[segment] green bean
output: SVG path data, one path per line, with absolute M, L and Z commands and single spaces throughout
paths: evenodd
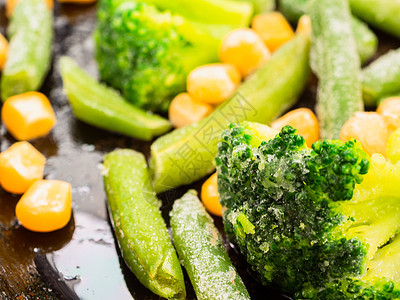
M 367 61 L 376 53 L 378 44 L 378 39 L 372 30 L 370 30 L 366 24 L 358 19 L 352 15 L 351 22 L 351 26 L 359 55 L 362 63 Z M 282 12 L 289 21 L 293 23 L 297 23 L 297 22 L 302 15 L 307 14 L 310 0 L 279 0 L 280 8 Z
M 400 49 L 393 50 L 382 56 L 369 65 L 369 66 L 362 70 L 361 78 L 364 103 L 367 105 L 375 105 L 380 98 L 394 94 L 400 93 Z
M 361 87 L 359 79 L 360 67 L 360 62 L 356 50 L 356 46 L 350 24 L 350 12 L 347 0 L 313 0 L 310 4 L 310 14 L 312 26 L 313 42 L 311 54 L 311 58 L 312 66 L 319 79 L 319 82 L 316 108 L 320 124 L 321 139 L 336 139 L 340 138 L 340 131 L 344 123 L 357 111 L 363 110 Z
M 400 1 L 396 0 L 349 0 L 350 4 L 353 14 L 357 16 L 361 19 L 370 24 L 399 38 L 400 38 Z
M 197 123 L 178 129 L 156 140 L 151 147 L 152 158 L 150 164 L 153 180 L 153 184 L 157 193 L 182 185 L 191 183 L 212 172 L 215 168 L 213 163 L 217 150 L 217 145 L 221 132 L 231 123 L 236 123 L 246 120 L 262 123 L 269 123 L 291 106 L 295 102 L 305 86 L 309 76 L 309 48 L 310 44 L 309 35 L 305 34 L 298 34 L 295 38 L 287 43 L 274 53 L 270 60 L 253 74 L 240 86 L 235 94 L 221 105 L 206 118 Z
M 62 57 L 60 60 L 60 65 L 64 88 L 75 115 L 78 119 L 94 126 L 115 132 L 121 133 L 132 137 L 144 140 L 149 140 L 170 130 L 171 126 L 169 121 L 159 116 L 138 108 L 126 101 L 114 90 L 101 84 L 91 77 L 77 65 L 75 61 L 68 57 Z
M 114 229 L 124 260 L 140 282 L 156 294 L 169 299 L 185 299 L 185 288 L 182 270 L 174 248 L 172 244 L 163 218 L 159 209 L 159 202 L 151 186 L 145 158 L 141 153 L 132 150 L 125 149 L 113 151 L 105 156 L 103 173 L 106 192 Z
M 30 91 L 38 90 L 41 86 L 50 67 L 53 35 L 53 22 L 52 11 L 50 11 L 43 0 L 22 0 L 16 6 L 9 24 L 8 33 L 10 40 L 7 60 L 4 67 L 1 80 L 1 97 L 4 102 L 8 97 Z
M 224 246 L 222 239 L 212 219 L 198 199 L 196 191 L 190 190 L 180 199 L 175 201 L 171 213 L 171 224 L 174 242 L 176 249 L 193 285 L 198 300 L 213 299 L 219 299 L 223 300 L 228 299 L 250 299 L 249 295 L 240 277 L 232 264 Z

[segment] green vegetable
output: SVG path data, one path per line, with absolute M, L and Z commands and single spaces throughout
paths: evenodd
M 366 105 L 376 105 L 378 99 L 387 96 L 398 93 L 400 93 L 400 47 L 399 49 L 393 50 L 382 56 L 372 63 L 369 66 L 362 70 L 362 76 L 361 76 L 363 96 Z
M 378 39 L 374 32 L 367 26 L 367 24 L 356 18 L 352 16 L 351 21 L 351 26 L 358 53 L 362 64 L 367 61 L 373 57 L 377 51 L 378 45 Z
M 60 65 L 64 88 L 75 115 L 78 119 L 95 126 L 112 131 L 120 133 L 143 140 L 149 140 L 170 130 L 171 126 L 168 120 L 156 115 L 142 110 L 125 101 L 117 92 L 99 83 L 84 71 L 69 57 L 62 57 L 60 60 Z
M 301 16 L 307 14 L 310 0 L 279 0 L 279 8 L 280 10 L 288 20 L 292 23 L 297 23 Z
M 53 35 L 53 22 L 52 11 L 49 10 L 43 0 L 23 0 L 18 3 L 13 13 L 8 29 L 8 35 L 10 40 L 7 60 L 2 73 L 1 82 L 1 97 L 4 102 L 8 97 L 30 91 L 38 90 L 41 86 L 50 67 Z
M 356 44 L 358 53 L 360 57 L 361 62 L 363 63 L 370 59 L 376 52 L 378 44 L 378 39 L 374 32 L 369 29 L 367 25 L 355 17 L 353 15 L 351 18 L 351 26 Z M 289 21 L 296 24 L 300 17 L 308 12 L 308 7 L 310 0 L 280 0 L 280 8 L 282 12 Z
M 103 167 L 104 183 L 114 229 L 124 260 L 140 282 L 156 294 L 169 299 L 185 299 L 185 288 L 182 270 L 176 253 L 169 236 L 166 225 L 159 209 L 160 204 L 151 186 L 145 158 L 141 153 L 132 150 L 125 149 L 113 151 L 105 156 Z
M 350 4 L 353 14 L 357 16 L 361 19 L 372 25 L 397 37 L 400 38 L 400 1 L 396 0 L 349 0 Z
M 350 13 L 347 0 L 313 0 L 310 4 L 310 16 L 312 25 L 313 45 L 311 53 L 311 57 L 312 67 L 317 75 L 319 80 L 316 110 L 320 124 L 321 138 L 326 139 L 339 138 L 341 129 L 343 125 L 349 118 L 353 116 L 354 112 L 363 110 L 363 105 L 360 80 L 359 82 L 360 61 L 356 51 L 356 47 L 350 25 Z
M 186 77 L 191 70 L 200 65 L 212 62 L 218 61 L 218 48 L 221 40 L 231 29 L 248 26 L 252 12 L 252 5 L 231 0 L 179 0 L 175 1 L 147 0 L 143 1 L 123 0 L 101 0 L 99 4 L 97 28 L 95 35 L 97 51 L 96 56 L 102 80 L 121 91 L 125 98 L 136 105 L 145 109 L 166 111 L 172 98 L 186 89 Z
M 310 43 L 308 35 L 300 34 L 276 51 L 269 61 L 248 78 L 238 89 L 235 94 L 206 118 L 197 123 L 178 129 L 156 140 L 151 147 L 152 158 L 150 164 L 153 180 L 153 184 L 157 193 L 182 185 L 191 183 L 212 172 L 214 168 L 213 161 L 217 152 L 217 143 L 219 135 L 229 123 L 249 120 L 267 123 L 272 121 L 294 103 L 304 88 L 309 76 L 309 49 Z
M 276 0 L 235 0 L 237 1 L 248 2 L 253 4 L 254 8 L 254 14 L 257 14 L 267 12 L 274 10 L 276 6 L 275 1 Z
M 180 258 L 188 274 L 196 293 L 197 299 L 251 299 L 240 277 L 232 264 L 224 246 L 223 241 L 212 219 L 198 199 L 196 191 L 190 190 L 180 199 L 175 201 L 171 213 L 171 225 L 174 243 Z
M 296 130 L 289 126 L 284 127 L 281 132 L 269 141 L 263 141 L 260 128 L 261 124 L 232 125 L 222 135 L 217 158 L 218 189 L 224 212 L 223 217 L 225 228 L 230 238 L 238 247 L 264 284 L 274 283 L 284 291 L 295 295 L 295 299 L 398 299 L 400 295 L 400 235 L 400 167 L 387 162 L 383 156 L 376 155 L 370 160 L 358 142 L 352 141 L 328 140 L 315 142 L 311 149 L 307 148 L 304 138 L 296 134 Z M 253 127 L 259 128 L 254 132 Z

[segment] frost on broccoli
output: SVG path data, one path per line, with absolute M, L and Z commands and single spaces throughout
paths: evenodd
M 195 0 L 165 1 L 147 0 L 143 1 L 127 0 L 100 0 L 95 34 L 96 46 L 96 56 L 102 80 L 121 91 L 125 98 L 140 107 L 151 110 L 165 111 L 173 97 L 185 90 L 186 77 L 193 68 L 206 63 L 217 61 L 217 51 L 220 40 L 230 29 L 247 25 L 252 12 L 252 6 L 247 3 L 242 3 L 229 0 Z M 182 13 L 176 15 L 175 11 Z
M 364 295 L 386 295 L 382 299 L 395 299 L 399 294 L 398 283 L 400 278 L 397 270 L 400 266 L 400 238 L 396 235 L 400 227 L 400 169 L 386 162 L 383 157 L 375 156 L 370 160 L 357 141 L 319 141 L 313 144 L 312 149 L 308 149 L 302 136 L 296 135 L 296 130 L 289 126 L 284 127 L 278 135 L 268 141 L 261 141 L 258 133 L 252 130 L 252 124 L 233 125 L 223 133 L 217 155 L 218 184 L 220 200 L 224 210 L 224 222 L 227 233 L 245 256 L 264 284 L 274 283 L 287 292 L 294 294 L 297 299 L 372 299 Z

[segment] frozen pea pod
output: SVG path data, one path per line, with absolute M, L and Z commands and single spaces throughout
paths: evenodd
M 358 53 L 360 57 L 361 62 L 363 63 L 370 59 L 376 52 L 378 44 L 378 39 L 374 32 L 363 22 L 356 18 L 357 17 L 351 16 L 351 26 L 356 44 Z M 298 22 L 299 18 L 303 15 L 308 13 L 309 9 L 308 7 L 310 0 L 279 0 L 280 9 L 287 19 L 294 24 Z
M 11 96 L 29 91 L 34 91 L 40 88 L 50 67 L 53 36 L 53 12 L 49 10 L 44 0 L 22 0 L 16 6 L 8 27 L 9 47 L 7 60 L 4 67 L 1 79 L 1 98 L 4 101 Z
M 390 51 L 386 54 L 380 57 L 365 68 L 362 71 L 361 79 L 364 103 L 369 106 L 376 105 L 379 99 L 394 94 L 400 94 L 400 48 L 395 50 Z
M 179 186 L 191 183 L 211 173 L 215 168 L 213 163 L 217 152 L 217 145 L 221 133 L 231 123 L 238 123 L 246 120 L 261 123 L 269 123 L 295 103 L 305 86 L 309 76 L 309 58 L 310 38 L 308 34 L 297 34 L 294 38 L 276 51 L 268 62 L 253 73 L 237 90 L 235 94 L 216 109 L 206 118 L 196 123 L 175 130 L 157 139 L 151 146 L 152 157 L 150 163 L 154 187 L 157 193 Z
M 316 109 L 320 125 L 321 139 L 336 139 L 340 138 L 340 131 L 343 125 L 355 112 L 363 110 L 363 105 L 361 88 L 361 84 L 359 79 L 360 67 L 360 61 L 356 50 L 356 46 L 350 24 L 351 20 L 349 6 L 347 0 L 312 0 L 310 3 L 310 15 L 312 26 L 312 39 L 311 64 L 319 80 Z
M 353 14 L 371 25 L 397 37 L 400 38 L 400 1 L 396 0 L 351 0 L 349 1 Z
M 149 140 L 170 130 L 171 126 L 169 121 L 155 114 L 143 110 L 126 101 L 114 90 L 101 84 L 79 67 L 74 60 L 68 57 L 61 57 L 60 63 L 61 74 L 65 91 L 73 110 L 74 114 L 79 120 L 100 128 L 127 135 L 142 140 Z
M 167 228 L 159 208 L 160 204 L 152 188 L 148 173 L 146 160 L 142 154 L 133 150 L 123 149 L 114 151 L 104 156 L 103 170 L 104 182 L 111 218 L 120 249 L 124 260 L 140 282 L 156 294 L 168 299 L 184 299 L 186 293 L 182 270 L 175 250 L 170 239 Z
M 170 213 L 171 219 L 171 226 L 173 235 L 174 243 L 180 258 L 188 274 L 195 291 L 198 300 L 203 300 L 210 299 L 214 300 L 237 299 L 250 299 L 248 292 L 236 270 L 232 264 L 225 248 L 221 237 L 212 219 L 203 206 L 197 196 L 196 191 L 190 190 L 180 199 L 176 200 Z

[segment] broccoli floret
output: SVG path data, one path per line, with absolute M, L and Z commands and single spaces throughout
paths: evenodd
M 370 159 L 357 141 L 319 141 L 313 144 L 312 149 L 307 148 L 303 137 L 297 135 L 294 128 L 286 126 L 272 139 L 264 142 L 259 129 L 254 130 L 255 125 L 250 122 L 240 125 L 231 125 L 229 130 L 223 132 L 216 159 L 218 174 L 218 187 L 222 206 L 225 228 L 230 238 L 245 256 L 264 284 L 277 284 L 284 291 L 295 295 L 296 299 L 398 299 L 400 275 L 400 238 L 397 234 L 400 227 L 400 168 L 389 163 L 381 156 L 374 156 Z M 367 297 L 372 294 L 375 298 Z
M 189 72 L 194 68 L 203 64 L 218 61 L 218 48 L 220 41 L 227 32 L 234 28 L 248 25 L 252 12 L 251 4 L 225 0 L 179 0 L 174 1 L 146 0 L 142 1 L 126 0 L 100 0 L 97 18 L 97 27 L 95 32 L 96 48 L 96 56 L 102 80 L 121 91 L 125 98 L 140 107 L 151 110 L 165 111 L 173 97 L 185 90 L 186 78 Z

